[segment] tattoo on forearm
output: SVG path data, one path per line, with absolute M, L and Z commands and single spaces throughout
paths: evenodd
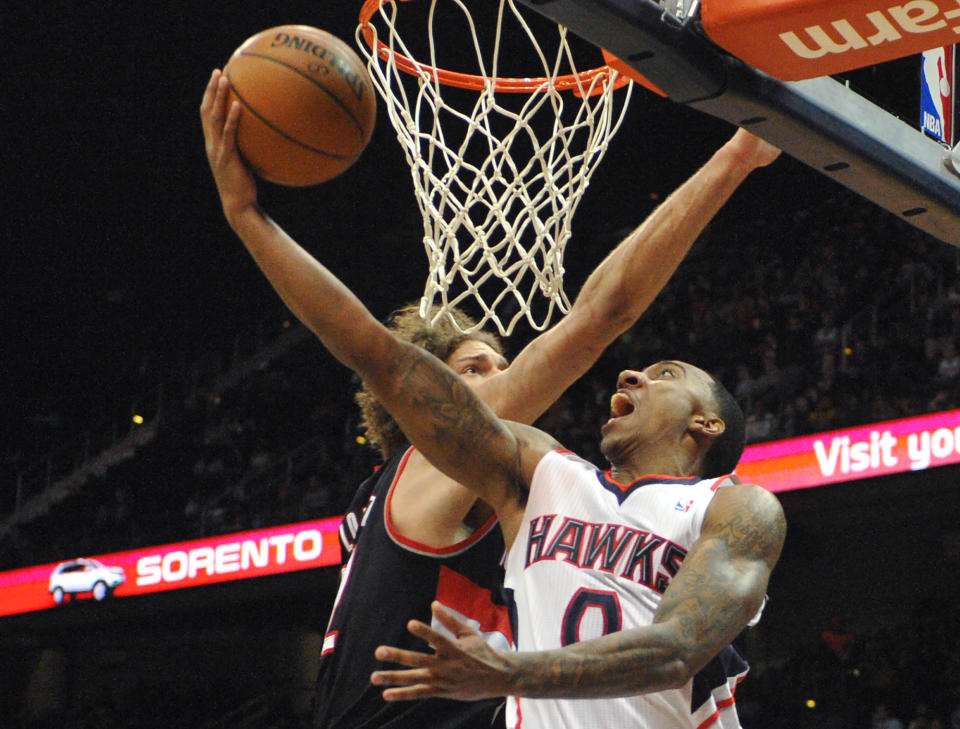
M 451 448 L 475 444 L 493 436 L 496 431 L 489 423 L 470 403 L 473 395 L 465 385 L 452 373 L 439 368 L 416 354 L 406 356 L 407 362 L 398 363 L 404 373 L 401 380 L 402 393 L 409 401 L 410 406 L 425 416 L 433 430 L 433 439 L 437 442 L 448 442 Z
M 504 431 L 497 421 L 478 407 L 476 395 L 452 372 L 423 357 L 422 353 L 405 348 L 394 366 L 394 374 L 399 374 L 397 394 L 405 401 L 405 409 L 416 414 L 416 421 L 412 423 L 429 442 L 420 446 L 434 444 L 443 450 L 444 457 L 452 466 L 465 467 L 471 459 L 476 460 L 478 452 L 488 454 L 491 441 L 505 438 Z M 510 462 L 500 462 L 505 472 L 500 478 L 513 489 L 519 491 L 519 448 Z M 487 462 L 491 467 L 497 464 Z
M 676 685 L 682 673 L 683 665 L 677 657 L 675 645 L 658 634 L 641 642 L 635 632 L 616 632 L 602 638 L 603 648 L 599 651 L 596 646 L 581 650 L 578 645 L 541 654 L 542 658 L 530 661 L 519 673 L 523 681 L 516 687 L 518 694 L 550 698 L 588 698 L 631 695 L 641 692 L 656 691 Z

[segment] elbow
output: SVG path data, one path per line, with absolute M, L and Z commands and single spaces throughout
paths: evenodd
M 398 363 L 402 361 L 411 362 L 409 347 L 376 322 L 371 324 L 360 322 L 353 325 L 338 323 L 338 331 L 333 333 L 326 331 L 320 339 L 335 358 L 358 375 L 381 402 L 393 398 L 399 385 L 400 374 L 409 370 L 412 364 L 402 367 Z
M 609 333 L 613 336 L 617 336 L 630 328 L 636 321 L 639 314 L 635 309 L 634 302 L 626 297 L 621 297 L 597 304 L 590 315 L 593 325 Z
M 614 340 L 633 326 L 637 318 L 637 313 L 624 302 L 621 306 L 613 302 L 581 304 L 579 298 L 574 310 L 572 310 L 565 321 L 570 322 L 566 325 L 576 332 L 575 337 L 579 350 L 593 350 L 597 357 Z
M 662 678 L 664 690 L 681 688 L 691 682 L 697 671 L 695 666 L 686 656 L 676 656 L 665 662 Z
M 722 651 L 722 647 L 708 647 L 705 642 L 695 642 L 679 641 L 672 645 L 662 661 L 661 677 L 665 689 L 681 688 L 688 684 L 716 656 Z
M 703 663 L 697 646 L 688 641 L 682 639 L 680 635 L 674 634 L 669 636 L 664 646 L 659 674 L 663 689 L 674 689 L 683 687 L 690 682 L 701 668 Z

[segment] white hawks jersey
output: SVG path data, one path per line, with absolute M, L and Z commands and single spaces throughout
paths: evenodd
M 700 534 L 706 511 L 717 488 L 733 483 L 728 477 L 709 479 L 650 476 L 626 485 L 618 484 L 606 473 L 567 451 L 553 451 L 540 460 L 533 478 L 522 524 L 506 559 L 505 586 L 512 591 L 515 604 L 515 638 L 518 651 L 547 650 L 618 631 L 651 624 L 664 592 Z M 739 729 L 733 695 L 737 684 L 745 675 L 748 667 L 733 647 L 728 647 L 693 680 L 681 688 L 623 698 L 568 700 L 511 698 L 508 703 L 508 726 L 524 729 L 570 729 L 594 726 L 610 729 L 707 729 Z

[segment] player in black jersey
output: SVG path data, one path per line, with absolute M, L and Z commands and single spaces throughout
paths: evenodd
M 490 726 L 503 702 L 495 699 L 468 706 L 451 702 L 425 701 L 402 707 L 384 702 L 369 683 L 369 672 L 376 663 L 372 657 L 380 635 L 389 635 L 413 648 L 418 641 L 405 631 L 404 611 L 428 616 L 432 599 L 440 599 L 490 639 L 492 645 L 508 646 L 511 640 L 508 616 L 497 596 L 502 580 L 500 561 L 505 547 L 493 514 L 467 516 L 467 526 L 441 545 L 424 539 L 412 529 L 398 530 L 394 502 L 401 482 L 415 456 L 402 433 L 375 400 L 364 389 L 358 394 L 368 438 L 380 449 L 386 463 L 358 489 L 340 528 L 340 540 L 346 560 L 341 585 L 324 639 L 315 704 L 315 727 L 390 727 L 413 726 L 441 727 Z M 477 359 L 488 361 L 498 368 L 505 363 L 497 339 L 482 333 L 466 336 L 445 319 L 427 329 L 414 304 L 397 312 L 390 323 L 395 332 L 456 366 L 469 363 L 464 369 L 486 371 Z M 457 311 L 460 326 L 467 329 L 473 322 Z
M 389 460 L 386 467 L 346 516 L 344 533 L 355 546 L 346 566 L 324 647 L 318 694 L 318 729 L 395 726 L 438 727 L 490 725 L 496 707 L 487 707 L 485 716 L 471 715 L 469 706 L 434 699 L 423 705 L 387 705 L 368 685 L 369 673 L 381 667 L 367 647 L 382 643 L 407 645 L 406 622 L 411 616 L 430 622 L 429 601 L 443 596 L 448 601 L 469 596 L 453 607 L 493 639 L 503 639 L 502 612 L 492 601 L 484 614 L 474 614 L 490 590 L 502 549 L 492 525 L 493 511 L 466 488 L 440 473 L 417 451 L 405 451 L 398 428 L 378 443 Z M 774 160 L 778 151 L 741 130 L 609 255 L 587 279 L 567 317 L 525 347 L 509 367 L 494 343 L 482 335 L 469 335 L 442 353 L 431 349 L 431 343 L 408 337 L 442 359 L 502 418 L 531 423 L 594 363 L 606 346 L 633 324 L 665 284 L 703 228 L 751 171 Z M 235 134 L 241 106 L 227 107 L 228 81 L 214 70 L 200 106 L 206 149 L 227 221 L 293 313 L 316 333 L 349 333 L 357 323 L 346 318 L 331 320 L 329 290 L 354 302 L 353 296 L 258 207 L 254 180 L 236 150 Z M 330 351 L 342 361 L 355 353 Z
M 502 580 L 499 562 L 504 550 L 502 535 L 493 517 L 461 542 L 443 551 L 411 542 L 391 531 L 388 515 L 392 486 L 410 458 L 410 450 L 403 449 L 390 458 L 380 470 L 360 487 L 341 527 L 341 540 L 349 551 L 337 600 L 325 637 L 317 686 L 315 721 L 317 727 L 365 726 L 376 727 L 489 727 L 502 702 L 498 699 L 468 704 L 433 700 L 401 705 L 382 701 L 379 690 L 368 682 L 373 653 L 382 635 L 394 636 L 412 649 L 421 642 L 406 632 L 404 614 L 428 615 L 432 598 L 441 600 L 502 648 L 509 647 L 510 631 L 506 610 L 495 600 Z

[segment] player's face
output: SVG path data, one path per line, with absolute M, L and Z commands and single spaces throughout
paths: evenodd
M 486 343 L 474 340 L 467 340 L 460 344 L 448 358 L 445 363 L 471 387 L 476 388 L 481 383 L 498 375 L 506 369 L 508 365 L 507 360 Z
M 611 417 L 602 428 L 604 452 L 617 442 L 630 443 L 654 441 L 661 439 L 669 442 L 685 433 L 695 415 L 703 412 L 713 401 L 710 386 L 711 379 L 707 373 L 688 363 L 666 360 L 652 365 L 643 370 L 623 370 L 618 378 L 617 389 L 611 398 Z

